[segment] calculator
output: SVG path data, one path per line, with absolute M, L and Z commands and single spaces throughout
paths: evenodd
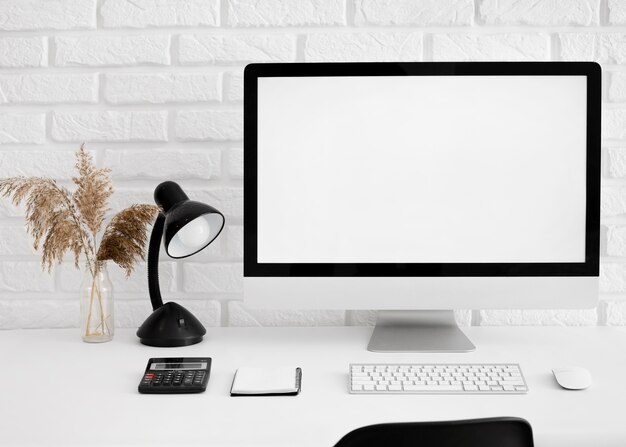
M 191 393 L 200 393 L 206 390 L 211 368 L 211 358 L 207 357 L 185 357 L 183 358 L 150 358 L 145 371 L 138 388 L 139 393 L 150 394 L 168 394 Z

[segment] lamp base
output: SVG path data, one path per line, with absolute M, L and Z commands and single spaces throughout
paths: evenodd
M 173 347 L 191 345 L 202 341 L 203 337 L 206 333 L 206 329 L 204 327 L 194 315 L 182 306 L 173 302 L 168 302 L 154 311 L 138 329 L 137 334 L 143 344 L 151 346 L 164 347 Z

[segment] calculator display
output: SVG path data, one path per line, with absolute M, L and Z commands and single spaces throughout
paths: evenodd
M 207 369 L 207 362 L 199 362 L 197 363 L 152 363 L 149 369 L 156 370 L 188 370 Z

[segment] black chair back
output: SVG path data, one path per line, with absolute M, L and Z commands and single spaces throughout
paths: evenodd
M 512 417 L 500 417 L 481 419 L 435 422 L 395 423 L 377 424 L 356 429 L 345 435 L 334 447 L 461 447 L 533 447 L 533 438 L 531 426 L 525 419 Z

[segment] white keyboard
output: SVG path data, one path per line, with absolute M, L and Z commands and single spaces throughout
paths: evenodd
M 518 364 L 433 364 L 350 364 L 349 381 L 349 392 L 357 394 L 411 394 L 415 393 L 432 394 L 522 394 L 527 393 L 528 387 Z

